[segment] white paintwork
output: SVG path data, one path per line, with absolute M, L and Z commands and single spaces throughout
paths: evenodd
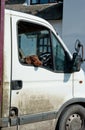
M 17 45 L 17 40 L 16 23 L 20 20 L 22 20 L 22 17 L 20 16 L 12 16 L 12 28 L 13 26 L 12 32 L 13 36 L 12 37 L 12 51 L 13 49 L 12 56 L 13 54 L 12 61 L 13 59 L 12 66 L 12 80 L 22 80 L 23 82 L 23 87 L 22 89 L 17 91 L 13 91 L 12 96 L 12 106 L 17 106 L 15 107 L 19 108 L 19 113 L 20 115 L 24 114 L 37 113 L 48 111 L 58 110 L 62 103 L 63 103 L 67 100 L 73 97 L 72 88 L 72 75 L 74 74 L 70 74 L 58 73 L 52 72 L 43 68 L 38 67 L 38 68 L 31 66 L 24 66 L 19 63 Z M 32 18 L 26 17 L 27 18 L 23 18 L 24 20 L 32 22 L 46 26 L 47 26 L 47 28 L 51 29 L 51 31 L 53 31 L 60 41 L 59 35 L 58 37 L 55 32 L 51 26 L 48 26 L 50 24 L 45 24 L 45 20 L 44 22 L 43 19 L 41 23 L 41 19 L 33 19 L 37 17 Z M 62 41 L 62 45 L 66 48 L 64 44 Z M 61 91 L 62 89 L 62 85 L 63 87 L 63 91 Z M 27 109 L 28 107 L 28 111 Z
M 20 64 L 18 57 L 17 35 L 17 21 L 22 20 L 34 23 L 45 26 L 46 27 L 51 30 L 61 43 L 64 48 L 68 53 L 71 57 L 72 57 L 69 51 L 61 39 L 56 33 L 53 28 L 49 23 L 42 19 L 37 17 L 17 12 L 13 11 L 6 10 L 5 23 L 5 37 L 4 48 L 4 59 L 6 63 L 6 65 L 4 65 L 4 80 L 3 99 L 3 109 L 2 113 L 3 117 L 8 117 L 9 115 L 9 111 L 10 105 L 18 108 L 19 114 L 20 115 L 36 114 L 38 113 L 52 111 L 58 111 L 60 107 L 70 99 L 78 97 L 84 97 L 85 99 L 85 96 L 83 92 L 85 92 L 85 76 L 83 71 L 82 70 L 78 72 L 74 73 L 56 73 L 45 69 L 41 67 L 35 68 L 37 67 L 29 66 L 25 66 Z M 42 123 L 34 123 L 34 125 L 28 125 L 19 126 L 19 130 L 28 130 L 28 126 L 32 129 L 36 129 L 40 128 L 40 124 L 42 124 L 41 130 L 42 129 L 44 128 L 49 129 L 50 124 L 51 122 L 52 124 L 50 129 L 54 129 L 56 124 L 54 120 L 47 121 L 48 126 L 46 126 L 46 121 Z M 18 90 L 14 90 L 10 91 L 10 83 L 12 77 L 12 80 L 22 80 L 23 84 L 22 89 Z M 83 82 L 81 85 L 79 82 L 81 79 Z M 7 85 L 4 84 L 8 83 L 7 84 Z M 6 92 L 7 89 L 7 94 Z
M 10 19 L 10 12 L 9 14 L 5 14 L 5 18 L 4 27 L 5 28 L 4 33 L 4 51 L 3 56 L 4 54 L 4 59 L 3 64 L 4 62 L 3 71 L 3 87 L 4 85 L 3 90 L 3 105 L 2 108 L 3 106 L 2 113 L 3 118 L 4 117 L 8 117 L 9 115 L 10 100 L 10 84 L 11 80 L 10 82 L 11 78 L 10 80 L 11 74 L 11 34 Z

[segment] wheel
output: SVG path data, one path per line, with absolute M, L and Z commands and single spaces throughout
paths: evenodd
M 60 118 L 58 126 L 58 130 L 85 130 L 85 108 L 79 105 L 73 105 L 66 108 L 66 109 L 62 114 Z

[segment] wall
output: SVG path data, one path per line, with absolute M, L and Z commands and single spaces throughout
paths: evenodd
M 74 52 L 74 47 L 76 39 L 78 39 L 83 43 L 84 47 L 84 59 L 85 57 L 85 0 L 64 0 L 63 12 L 63 16 L 62 31 L 62 37 L 64 41 L 72 53 Z M 82 66 L 85 72 L 85 61 L 84 64 Z
M 61 38 L 62 36 L 62 20 L 49 20 L 48 22 L 53 26 L 56 31 L 60 36 Z

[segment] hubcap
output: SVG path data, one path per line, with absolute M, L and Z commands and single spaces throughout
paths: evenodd
M 76 114 L 71 115 L 67 120 L 66 125 L 66 130 L 81 130 L 83 122 L 80 115 Z

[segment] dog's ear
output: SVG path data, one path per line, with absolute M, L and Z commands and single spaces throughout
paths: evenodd
M 28 56 L 25 58 L 25 62 L 28 64 L 29 64 L 33 63 L 31 62 L 31 58 L 32 57 Z

